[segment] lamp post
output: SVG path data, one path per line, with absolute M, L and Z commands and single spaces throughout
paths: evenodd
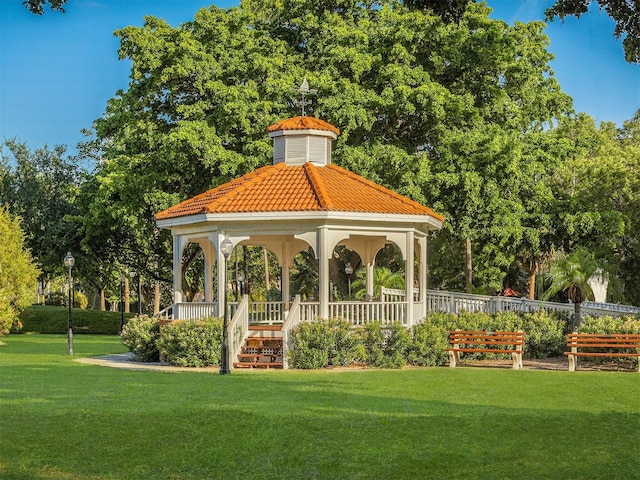
M 124 312 L 123 293 L 124 274 L 121 273 L 119 276 L 120 286 L 120 308 L 121 318 L 120 329 L 120 333 L 122 333 L 124 326 Z
M 344 269 L 345 273 L 348 277 L 348 289 L 349 299 L 351 299 L 351 276 L 353 272 L 353 268 L 350 262 L 346 262 Z
M 68 314 L 67 337 L 68 355 L 73 355 L 73 343 L 72 320 L 72 269 L 75 263 L 75 260 L 70 251 L 64 258 L 64 264 L 68 269 L 69 274 L 68 283 L 69 281 L 68 290 Z
M 228 293 L 227 278 L 227 265 L 228 259 L 233 249 L 233 244 L 225 235 L 225 239 L 220 243 L 220 250 L 224 257 L 224 305 L 223 328 L 220 374 L 223 375 L 231 373 L 229 366 L 228 335 L 228 324 L 229 320 L 228 303 L 227 297 Z
M 138 315 L 142 315 L 142 308 L 141 287 L 141 275 L 137 274 L 137 272 L 135 271 L 131 271 L 130 274 L 133 280 L 136 276 L 138 276 L 137 297 L 138 301 L 137 302 L 137 311 Z

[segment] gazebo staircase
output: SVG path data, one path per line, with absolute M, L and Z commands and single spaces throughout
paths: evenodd
M 247 337 L 241 348 L 241 352 L 237 356 L 237 360 L 233 364 L 233 368 L 262 368 L 267 369 L 272 368 L 279 369 L 283 369 L 283 339 L 280 325 L 267 325 L 263 326 L 251 326 Z

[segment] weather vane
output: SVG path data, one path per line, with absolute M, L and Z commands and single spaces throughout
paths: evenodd
M 300 87 L 296 88 L 292 88 L 292 90 L 299 92 L 303 98 L 300 100 L 296 100 L 294 103 L 296 106 L 302 109 L 302 116 L 306 116 L 306 111 L 305 107 L 313 102 L 305 97 L 308 95 L 313 95 L 317 94 L 317 89 L 310 89 L 306 77 L 305 77 Z

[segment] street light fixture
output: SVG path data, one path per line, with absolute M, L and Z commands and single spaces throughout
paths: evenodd
M 220 374 L 223 375 L 231 373 L 229 366 L 228 335 L 228 326 L 229 320 L 228 303 L 227 294 L 228 296 L 227 275 L 227 263 L 233 249 L 233 244 L 225 235 L 225 239 L 220 243 L 220 250 L 224 257 L 224 305 L 223 330 L 221 359 Z
M 68 269 L 69 274 L 68 283 L 68 320 L 67 331 L 68 355 L 73 355 L 73 343 L 72 320 L 72 269 L 75 263 L 75 260 L 70 251 L 64 258 L 64 264 Z
M 351 298 L 351 274 L 352 276 L 354 270 L 350 262 L 346 262 L 344 269 L 345 273 L 348 277 L 348 288 L 349 298 Z

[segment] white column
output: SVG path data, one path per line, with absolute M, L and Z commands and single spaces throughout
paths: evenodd
M 217 291 L 218 317 L 222 317 L 223 313 L 225 286 L 227 279 L 225 265 L 225 259 L 220 249 L 220 246 L 225 237 L 223 233 L 218 233 L 215 247 L 216 251 L 216 257 L 218 266 L 217 285 Z
M 419 238 L 418 242 L 420 250 L 419 269 L 419 283 L 420 287 L 419 294 L 419 300 L 422 304 L 421 311 L 421 318 L 413 320 L 419 321 L 427 315 L 426 302 L 426 291 L 428 287 L 427 283 L 428 279 L 427 248 L 427 236 L 423 237 Z
M 329 314 L 329 307 L 328 307 L 330 291 L 329 286 L 329 261 L 331 254 L 328 243 L 329 237 L 327 229 L 328 228 L 322 227 L 318 230 L 318 236 L 317 240 L 318 244 L 317 252 L 319 252 L 319 314 L 320 318 L 328 318 Z
M 367 300 L 372 300 L 374 296 L 375 291 L 374 290 L 374 260 L 369 260 L 366 265 L 366 284 Z
M 407 312 L 406 311 L 407 319 L 407 324 L 409 327 L 413 325 L 414 319 L 414 315 L 413 306 L 414 302 L 413 297 L 414 275 L 414 236 L 413 231 L 406 232 L 406 248 L 405 271 L 405 286 L 406 290 Z
M 213 267 L 216 263 L 215 254 L 215 249 L 211 239 L 208 240 L 200 244 L 204 255 L 204 302 L 213 302 Z
M 182 281 L 182 269 L 183 271 L 182 260 L 183 238 L 179 235 L 173 235 L 173 263 L 174 303 L 179 303 L 184 301 Z

